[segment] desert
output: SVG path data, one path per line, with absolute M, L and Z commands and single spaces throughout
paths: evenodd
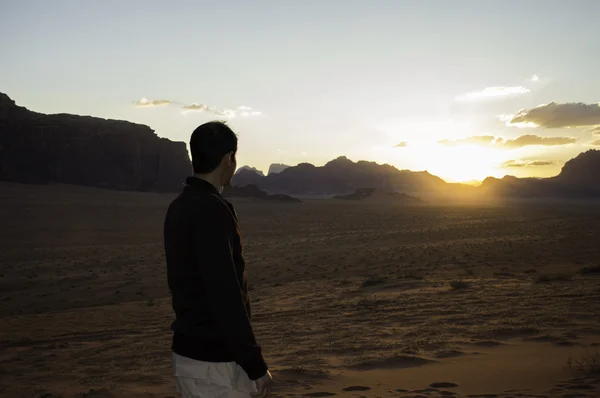
M 148 1 L 0 0 L 0 398 L 600 398 L 600 28 L 600 1 L 482 0 Z
M 231 197 L 241 220 L 253 305 L 255 330 L 276 380 L 273 397 L 597 397 L 600 393 L 597 352 L 600 342 L 600 276 L 599 251 L 600 205 L 593 203 L 522 201 L 475 205 L 405 204 L 316 199 L 293 203 Z M 165 276 L 162 241 L 162 223 L 166 207 L 176 193 L 143 193 L 64 185 L 35 185 L 3 182 L 0 186 L 1 251 L 1 397 L 175 397 L 170 358 L 170 323 L 173 318 Z

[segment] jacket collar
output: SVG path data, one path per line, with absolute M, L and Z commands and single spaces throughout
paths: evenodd
M 186 178 L 186 188 L 189 188 L 197 190 L 202 190 L 202 191 L 216 194 L 220 195 L 219 191 L 209 182 L 199 178 L 191 176 Z

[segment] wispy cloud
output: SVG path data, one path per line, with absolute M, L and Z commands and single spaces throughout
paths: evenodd
M 595 126 L 595 127 L 589 130 L 588 131 L 593 134 L 596 135 L 600 135 L 600 126 Z
M 468 145 L 487 146 L 491 146 L 503 149 L 515 149 L 527 146 L 557 146 L 571 144 L 576 142 L 576 138 L 570 137 L 543 137 L 535 135 L 524 135 L 514 139 L 506 139 L 505 138 L 486 135 L 484 136 L 475 136 L 452 140 L 445 140 L 439 141 L 439 143 L 448 146 L 464 146 Z
M 236 114 L 243 117 L 256 116 L 258 116 L 262 114 L 262 112 L 253 110 L 253 108 L 246 106 L 238 106 L 235 110 Z
M 509 160 L 505 162 L 499 167 L 506 168 L 512 168 L 533 167 L 539 167 L 555 165 L 556 163 L 557 162 L 549 161 L 525 161 Z
M 512 114 L 501 114 L 496 116 L 498 119 L 504 122 L 506 126 L 522 128 L 534 128 L 538 126 L 535 123 L 531 122 L 516 122 L 514 123 L 512 122 L 516 115 Z
M 170 100 L 150 100 L 146 98 L 141 98 L 140 100 L 136 101 L 134 101 L 135 106 L 138 107 L 152 107 L 165 106 L 170 104 L 174 102 Z
M 531 76 L 530 81 L 534 82 L 538 82 L 540 79 L 538 75 L 536 74 L 535 74 Z
M 576 138 L 570 137 L 543 137 L 536 135 L 524 135 L 512 140 L 505 140 L 500 144 L 507 148 L 520 148 L 520 147 L 537 145 L 540 146 L 558 146 L 570 144 L 577 142 Z
M 206 105 L 202 104 L 192 104 L 188 105 L 185 105 L 181 108 L 183 109 L 182 113 L 193 112 L 197 112 L 212 111 L 214 110 L 210 107 Z
M 507 124 L 512 125 L 523 123 L 528 123 L 537 126 L 548 128 L 578 127 L 585 126 L 600 125 L 600 105 L 597 103 L 593 104 L 577 103 L 560 103 L 552 102 L 548 104 L 544 104 L 532 109 L 519 111 Z
M 600 146 L 600 139 L 595 141 L 594 141 L 589 144 L 589 145 L 596 146 Z
M 503 86 L 498 87 L 487 87 L 480 91 L 471 92 L 459 95 L 455 99 L 458 101 L 475 101 L 479 100 L 492 99 L 525 94 L 530 92 L 530 90 L 523 86 L 513 86 L 509 87 Z
M 181 113 L 184 114 L 192 112 L 200 113 L 204 112 L 208 112 L 225 118 L 246 117 L 258 116 L 262 114 L 261 112 L 253 110 L 253 108 L 246 106 L 239 106 L 234 109 L 219 109 L 216 107 L 203 104 L 195 104 L 185 105 L 182 108 Z
M 483 135 L 485 136 L 474 136 L 468 137 L 452 140 L 447 139 L 439 141 L 439 143 L 448 146 L 455 146 L 478 145 L 490 145 L 497 138 L 493 136 Z
M 404 148 L 408 146 L 408 143 L 404 141 L 402 142 L 401 142 L 396 145 L 394 145 L 394 148 Z

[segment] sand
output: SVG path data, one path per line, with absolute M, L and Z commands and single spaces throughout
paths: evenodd
M 600 206 L 591 204 L 578 207 L 565 203 L 517 203 L 471 206 L 348 203 L 330 200 L 308 200 L 301 204 L 235 200 L 241 220 L 253 300 L 255 330 L 276 381 L 274 397 L 600 397 L 600 372 L 598 368 L 600 345 Z M 1 183 L 0 196 L 0 397 L 176 397 L 171 373 L 169 325 L 173 318 L 166 282 L 162 246 L 162 219 L 172 194 L 129 193 L 70 186 L 36 186 Z

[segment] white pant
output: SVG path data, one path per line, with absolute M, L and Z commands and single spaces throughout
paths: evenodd
M 173 353 L 173 367 L 177 390 L 182 398 L 247 398 L 251 397 L 250 393 L 257 392 L 255 381 L 250 380 L 246 372 L 236 362 L 208 362 L 200 361 L 189 358 Z

